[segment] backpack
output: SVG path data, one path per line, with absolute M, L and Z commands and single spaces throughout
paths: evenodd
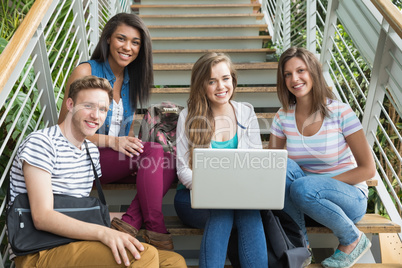
M 301 268 L 304 261 L 311 256 L 307 248 L 307 244 L 303 234 L 299 227 L 288 214 L 280 210 L 261 210 L 261 215 L 267 244 L 268 256 L 268 267 L 283 268 Z M 237 232 L 234 228 L 231 235 L 228 248 L 228 256 L 233 268 L 241 267 L 238 256 Z
M 140 128 L 138 138 L 145 142 L 156 142 L 162 145 L 165 152 L 169 152 L 176 155 L 176 129 L 179 113 L 185 108 L 169 101 L 150 106 L 147 111 L 142 120 Z

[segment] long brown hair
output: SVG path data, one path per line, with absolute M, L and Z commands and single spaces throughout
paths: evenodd
M 215 131 L 215 127 L 214 118 L 206 92 L 209 80 L 210 80 L 212 67 L 221 62 L 225 62 L 228 66 L 231 74 L 233 86 L 233 94 L 237 85 L 237 73 L 230 58 L 225 54 L 212 52 L 201 56 L 194 65 L 192 69 L 190 89 L 190 95 L 187 102 L 188 112 L 185 123 L 185 130 L 189 143 L 189 166 L 192 167 L 192 155 L 194 148 L 202 148 L 209 147 L 212 137 Z
M 104 62 L 108 60 L 109 53 L 110 53 L 108 41 L 119 25 L 123 24 L 135 28 L 141 33 L 141 47 L 136 59 L 127 66 L 128 72 L 130 79 L 129 86 L 130 84 L 130 104 L 134 112 L 137 107 L 137 102 L 139 102 L 140 106 L 148 101 L 151 88 L 153 84 L 153 70 L 152 47 L 152 42 L 148 28 L 140 17 L 134 14 L 124 13 L 119 13 L 114 16 L 105 24 L 99 41 L 91 57 L 92 60 L 96 60 L 100 62 Z
M 313 85 L 312 91 L 313 101 L 313 106 L 311 112 L 312 113 L 319 111 L 323 117 L 328 116 L 330 112 L 327 107 L 326 98 L 335 99 L 335 97 L 332 91 L 327 85 L 325 81 L 320 63 L 315 55 L 306 49 L 298 47 L 291 47 L 284 52 L 279 59 L 277 75 L 277 94 L 284 110 L 287 111 L 290 105 L 296 104 L 296 98 L 288 89 L 285 82 L 284 71 L 285 64 L 292 58 L 297 57 L 303 60 L 311 77 Z

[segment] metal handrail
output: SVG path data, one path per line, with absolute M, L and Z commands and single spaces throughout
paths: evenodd
M 38 29 L 41 22 L 47 11 L 51 5 L 52 1 L 44 0 L 37 0 L 29 11 L 27 15 L 16 31 L 9 43 L 0 55 L 0 65 L 2 69 L 0 73 L 0 107 L 3 105 L 2 100 L 6 100 L 2 96 L 7 96 L 9 92 L 2 93 L 6 83 L 9 82 L 11 74 L 17 65 L 20 60 L 23 56 L 25 50 L 37 29 Z
M 387 0 L 371 0 L 371 1 L 376 7 L 385 19 L 395 31 L 399 36 L 401 39 L 402 37 L 402 15 L 400 11 L 398 9 L 391 1 Z

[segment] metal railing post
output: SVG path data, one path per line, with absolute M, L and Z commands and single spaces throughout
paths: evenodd
M 307 49 L 314 54 L 316 54 L 316 35 L 317 37 L 316 30 L 316 20 L 317 4 L 317 0 L 308 0 L 307 3 L 307 10 L 306 17 L 307 15 L 306 36 L 306 49 Z
M 374 118 L 375 115 L 381 114 L 381 108 L 378 104 L 378 100 L 383 103 L 385 92 L 381 87 L 386 85 L 388 79 L 388 75 L 385 67 L 393 61 L 391 56 L 386 52 L 389 48 L 390 42 L 387 42 L 387 35 L 385 31 L 381 29 L 378 41 L 378 43 L 373 65 L 372 74 L 370 81 L 364 114 L 362 119 L 362 123 L 363 129 L 366 134 L 367 139 L 370 146 L 373 147 L 375 139 L 372 135 L 368 135 L 372 131 L 376 132 L 378 125 L 377 121 Z
M 291 46 L 291 7 L 291 1 L 289 0 L 284 0 L 283 3 L 283 11 L 282 15 L 283 21 L 283 52 Z
M 40 73 L 38 77 L 37 86 L 38 91 L 44 90 L 42 96 L 41 94 L 40 103 L 43 110 L 44 108 L 44 114 L 43 119 L 45 123 L 46 121 L 48 126 L 52 126 L 57 123 L 58 115 L 55 98 L 54 91 L 50 69 L 50 65 L 49 60 L 47 55 L 45 39 L 41 29 L 39 33 L 39 27 L 35 34 L 39 34 L 37 43 L 33 50 L 33 54 L 36 54 L 38 57 L 34 64 L 34 68 L 35 74 Z
M 272 35 L 272 39 L 273 43 L 278 45 L 278 43 L 280 40 L 281 19 L 283 16 L 282 11 L 283 1 L 281 0 L 277 0 L 276 5 L 275 14 L 274 27 L 274 31 Z
M 97 43 L 98 43 L 100 35 L 98 34 L 100 33 L 99 28 L 99 14 L 98 1 L 91 1 L 91 3 L 89 7 L 90 15 L 90 20 L 89 18 L 90 24 L 89 22 L 90 26 L 89 32 L 90 31 L 89 37 L 90 43 L 91 44 L 89 49 L 90 51 L 91 56 L 93 52 Z
M 77 33 L 77 40 L 80 40 L 79 45 L 79 49 L 81 57 L 81 61 L 85 61 L 89 60 L 89 51 L 87 37 L 86 38 L 85 20 L 83 12 L 83 5 L 82 1 L 74 1 L 73 6 L 73 10 L 76 15 L 77 13 L 77 18 L 75 21 L 75 26 Z
M 331 38 L 335 34 L 335 30 L 337 19 L 336 9 L 337 9 L 339 4 L 339 0 L 329 0 L 327 8 L 327 13 L 323 38 L 320 59 L 324 73 L 328 73 L 330 68 L 329 64 L 331 57 L 331 53 L 333 45 Z

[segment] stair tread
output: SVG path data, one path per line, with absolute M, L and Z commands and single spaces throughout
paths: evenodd
M 365 233 L 397 233 L 401 232 L 401 227 L 391 221 L 380 215 L 376 214 L 366 214 L 361 221 L 359 221 L 356 225 L 359 230 Z M 192 235 L 202 235 L 203 231 L 202 229 L 192 228 L 187 226 L 182 223 L 178 216 L 164 216 L 165 224 L 168 230 L 171 234 L 175 236 Z M 330 229 L 321 226 L 319 227 L 307 227 L 307 233 L 333 233 Z M 112 217 L 122 217 L 123 212 L 112 213 Z M 141 234 L 145 231 L 141 228 L 140 232 Z
M 259 53 L 263 52 L 268 53 L 273 53 L 277 50 L 273 49 L 267 48 L 260 48 L 258 49 L 157 49 L 153 50 L 154 55 L 155 54 L 168 53 L 176 53 L 180 54 L 191 53 L 206 53 L 210 52 L 227 53 L 243 53 L 241 52 L 250 53 Z
M 257 118 L 262 119 L 270 119 L 274 118 L 275 114 L 276 113 L 256 113 Z M 143 114 L 135 114 L 135 119 L 138 120 L 142 120 L 144 116 Z
M 276 92 L 276 87 L 266 87 L 260 86 L 262 87 L 236 87 L 236 93 L 257 93 L 272 92 Z M 160 93 L 167 94 L 174 94 L 187 93 L 191 92 L 189 87 L 184 87 L 182 88 L 152 88 L 151 91 L 152 94 L 156 94 Z
M 255 63 L 234 63 L 235 69 L 239 71 L 240 70 L 276 70 L 279 63 L 275 62 L 257 62 Z M 172 71 L 179 70 L 184 71 L 191 70 L 193 66 L 193 63 L 159 63 L 153 65 L 154 67 L 154 71 Z
M 144 18 L 211 18 L 230 17 L 255 17 L 258 19 L 262 19 L 264 14 L 260 13 L 245 13 L 243 14 L 175 14 L 155 15 L 141 15 L 140 13 L 139 17 Z
M 217 24 L 211 25 L 213 24 L 207 24 L 203 25 L 199 24 L 191 25 L 192 24 L 188 25 L 147 25 L 148 29 L 197 29 L 212 28 L 219 29 L 226 28 L 224 29 L 231 28 L 257 28 L 266 29 L 268 25 L 266 24 L 224 24 L 226 25 L 221 24 Z
M 135 190 L 136 188 L 136 184 L 134 183 L 113 183 L 109 184 L 102 184 L 102 189 L 105 190 Z M 372 187 L 377 186 L 378 182 L 377 180 L 373 179 L 366 181 L 367 185 L 370 187 Z M 268 143 L 267 141 L 263 141 L 262 144 L 263 144 L 263 148 L 266 149 L 268 148 Z M 173 183 L 170 188 L 171 189 L 176 189 L 177 185 L 176 183 Z M 94 188 L 95 189 L 96 189 L 95 185 Z
M 135 4 L 131 5 L 131 9 L 138 8 L 195 8 L 212 8 L 223 7 L 221 8 L 237 7 L 241 8 L 242 7 L 261 7 L 261 4 L 257 3 L 249 3 L 245 4 L 174 4 L 170 5 L 166 4 Z
M 355 268 L 401 268 L 401 264 L 393 263 L 359 263 L 352 266 Z M 322 265 L 318 263 L 316 264 L 311 264 L 306 267 L 308 268 L 322 268 Z M 200 266 L 194 265 L 189 265 L 188 268 L 197 268 Z M 232 266 L 230 265 L 225 265 L 224 268 L 232 268 Z
M 401 268 L 401 264 L 396 264 L 378 263 L 359 263 L 352 266 L 355 268 L 381 268 Z M 322 265 L 320 264 L 311 264 L 306 267 L 308 268 L 322 268 Z M 195 267 L 197 266 L 192 266 Z
M 264 40 L 268 40 L 272 39 L 272 37 L 268 35 L 260 35 L 256 36 L 208 36 L 206 37 L 202 36 L 182 37 L 152 37 L 152 41 L 181 41 L 198 40 L 196 41 L 205 40 Z

